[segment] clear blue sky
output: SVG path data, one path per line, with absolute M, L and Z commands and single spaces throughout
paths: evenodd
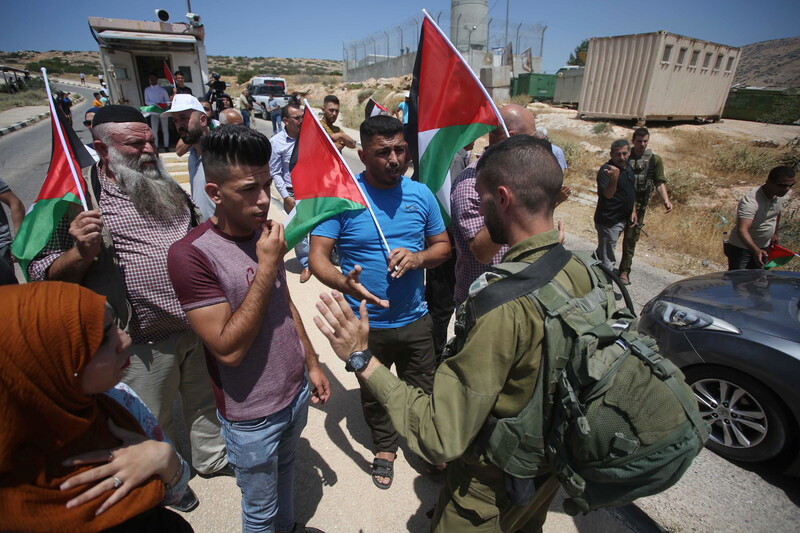
M 650 7 L 649 2 L 575 0 L 571 2 L 555 1 L 510 0 L 510 19 L 527 23 L 542 23 L 548 26 L 544 42 L 543 68 L 552 73 L 565 63 L 570 53 L 584 38 L 664 30 L 733 46 L 741 46 L 759 41 L 797 36 L 800 17 L 800 0 L 663 0 Z M 373 32 L 384 30 L 420 13 L 422 7 L 433 13 L 450 10 L 450 2 L 445 0 L 398 2 L 355 0 L 341 2 L 253 0 L 222 1 L 191 0 L 192 10 L 201 16 L 206 28 L 206 47 L 208 55 L 300 57 L 342 59 L 342 41 L 360 39 Z M 163 8 L 170 12 L 172 21 L 185 21 L 186 0 L 140 0 L 133 2 L 71 0 L 67 1 L 41 0 L 30 3 L 18 0 L 0 0 L 3 24 L 0 33 L 0 50 L 97 50 L 86 23 L 89 16 L 155 20 L 154 9 Z M 506 0 L 489 0 L 490 18 L 505 19 Z

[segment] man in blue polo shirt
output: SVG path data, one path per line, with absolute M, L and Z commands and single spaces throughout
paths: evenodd
M 371 117 L 362 123 L 360 129 L 362 148 L 357 152 L 366 169 L 357 178 L 373 209 L 390 249 L 388 253 L 369 211 L 346 211 L 319 224 L 311 235 L 309 265 L 312 273 L 328 286 L 344 293 L 356 313 L 362 299 L 367 300 L 370 317 L 369 348 L 386 367 L 396 365 L 398 377 L 428 393 L 432 390 L 435 355 L 432 337 L 432 325 L 424 295 L 424 269 L 436 267 L 450 256 L 450 244 L 437 202 L 427 187 L 402 175 L 407 167 L 407 153 L 400 120 L 385 115 Z M 362 407 L 377 451 L 373 466 L 373 481 L 380 489 L 388 489 L 393 479 L 393 466 L 399 438 L 386 412 L 378 401 L 362 386 L 361 391 Z M 330 252 L 338 242 L 341 272 L 330 261 Z

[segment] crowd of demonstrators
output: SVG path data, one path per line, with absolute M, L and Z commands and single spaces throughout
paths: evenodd
M 291 159 L 303 120 L 303 111 L 297 104 L 289 103 L 280 110 L 284 129 L 270 138 L 271 150 L 271 156 L 269 162 L 270 172 L 276 188 L 282 199 L 286 213 L 291 212 L 295 205 L 294 191 L 292 186 L 290 165 Z M 310 277 L 308 254 L 309 246 L 307 237 L 295 247 L 296 256 L 303 269 L 300 276 L 300 283 L 306 283 Z
M 768 245 L 778 244 L 778 233 L 781 211 L 787 204 L 789 199 L 787 195 L 796 182 L 795 170 L 788 166 L 777 166 L 771 170 L 764 184 L 750 191 L 742 197 L 738 204 L 736 221 L 727 241 L 724 245 L 724 252 L 728 260 L 728 270 L 745 269 L 761 269 L 767 261 Z
M 326 285 L 345 294 L 349 304 L 358 310 L 360 300 L 368 302 L 371 315 L 370 347 L 387 367 L 394 365 L 400 378 L 407 383 L 428 393 L 432 390 L 435 353 L 432 338 L 432 324 L 424 299 L 424 269 L 436 267 L 450 256 L 450 245 L 437 202 L 427 187 L 404 176 L 408 155 L 400 121 L 390 116 L 374 116 L 364 121 L 360 128 L 362 148 L 357 152 L 366 169 L 356 178 L 368 199 L 386 240 L 396 246 L 388 252 L 388 267 L 385 244 L 376 232 L 372 216 L 368 210 L 347 211 L 323 221 L 311 232 L 310 271 Z M 393 479 L 393 464 L 398 446 L 398 435 L 380 401 L 360 381 L 362 407 L 376 450 L 372 468 L 373 481 L 381 489 L 389 488 Z M 331 263 L 330 257 L 334 244 L 338 246 L 341 271 Z
M 23 379 L 31 394 L 46 394 L 48 401 L 27 407 L 2 397 L 11 429 L 0 432 L 1 453 L 28 453 L 34 439 L 45 443 L 33 467 L 0 482 L 0 492 L 19 499 L 19 486 L 38 495 L 19 504 L 25 512 L 0 516 L 0 529 L 26 529 L 27 510 L 39 510 L 47 521 L 60 510 L 75 530 L 94 531 L 121 524 L 120 531 L 158 530 L 158 523 L 189 527 L 159 504 L 189 511 L 199 504 L 188 484 L 190 467 L 174 450 L 173 402 L 180 391 L 194 469 L 203 476 L 234 475 L 242 494 L 242 528 L 246 531 L 301 531 L 293 510 L 293 464 L 310 403 L 326 403 L 331 390 L 287 286 L 283 226 L 269 219 L 270 187 L 273 182 L 288 214 L 295 206 L 290 164 L 303 120 L 303 109 L 294 101 L 277 110 L 281 120 L 270 139 L 246 125 L 253 104 L 245 90 L 239 100 L 240 114 L 224 91 L 218 94 L 219 122 L 210 101 L 193 97 L 178 72 L 171 98 L 151 77 L 150 96 L 171 106 L 154 121 L 129 106 L 95 105 L 84 114 L 96 163 L 84 172 L 89 211 L 68 210 L 45 248 L 27 267 L 33 285 L 3 289 L 3 297 L 32 303 L 15 309 L 34 326 L 19 332 L 21 320 L 0 324 L 9 339 L 54 339 L 53 349 L 42 350 L 43 367 L 17 365 L 13 349 L 0 355 L 0 380 Z M 515 299 L 480 317 L 456 356 L 440 361 L 453 309 L 488 285 L 492 267 L 507 262 L 533 262 L 564 239 L 562 225 L 554 223 L 554 209 L 571 194 L 562 182 L 567 161 L 528 109 L 511 103 L 500 110 L 505 126 L 490 132 L 488 149 L 473 163 L 470 144 L 450 161 L 452 236 L 447 233 L 436 199 L 427 187 L 405 176 L 409 163 L 403 121 L 383 114 L 361 123 L 359 156 L 366 169 L 356 177 L 386 235 L 383 241 L 368 210 L 346 211 L 321 222 L 295 250 L 302 284 L 313 275 L 335 291 L 316 305 L 323 318 L 314 319 L 347 369 L 358 377 L 363 415 L 371 433 L 375 454 L 370 475 L 376 488 L 390 488 L 400 436 L 433 470 L 448 464 L 445 483 L 433 514 L 432 531 L 540 529 L 559 484 L 552 475 L 536 479 L 536 493 L 528 505 L 511 505 L 501 470 L 469 446 L 488 416 L 513 416 L 528 403 L 546 345 L 541 317 L 531 299 Z M 597 260 L 613 270 L 617 239 L 625 232 L 619 274 L 628 284 L 632 257 L 649 200 L 657 192 L 667 212 L 672 211 L 661 158 L 648 149 L 649 132 L 641 127 L 633 132 L 633 147 L 624 138 L 611 143 L 610 158 L 597 173 L 598 202 L 593 219 L 598 233 Z M 780 166 L 740 201 L 736 226 L 724 248 L 731 268 L 762 268 L 770 242 L 777 242 L 780 213 L 796 180 L 793 169 Z M 189 154 L 190 198 L 169 176 L 158 156 L 155 128 L 171 117 L 181 138 L 175 151 Z M 339 99 L 330 94 L 324 98 L 322 125 L 337 149 L 357 147 L 355 141 L 337 126 Z M 585 267 L 574 259 L 555 277 L 569 294 L 581 297 L 591 288 Z M 9 223 L 0 209 L 0 279 L 11 268 Z M 0 201 L 10 206 L 14 226 L 19 228 L 25 208 L 1 180 Z M 21 414 L 54 421 L 38 433 L 14 432 Z M 91 407 L 92 416 L 64 409 L 77 403 Z M 43 368 L 65 379 L 43 384 Z M 53 471 L 49 462 L 66 460 L 65 469 Z M 57 101 L 63 110 L 69 95 L 58 91 Z M 76 415 L 82 422 L 72 429 L 64 421 Z M 330 261 L 335 247 L 342 267 Z
M 295 527 L 293 508 L 293 471 L 296 446 L 306 422 L 309 401 L 326 403 L 330 388 L 289 292 L 283 258 L 287 250 L 282 225 L 268 219 L 270 203 L 269 140 L 262 134 L 240 125 L 218 128 L 201 139 L 208 193 L 216 205 L 216 214 L 171 247 L 168 259 L 170 277 L 189 321 L 205 343 L 208 358 L 214 369 L 212 383 L 229 459 L 242 492 L 243 531 L 293 531 Z
M 166 435 L 175 441 L 175 425 L 172 414 L 173 402 L 180 391 L 186 427 L 190 432 L 193 465 L 199 473 L 210 475 L 229 472 L 205 365 L 202 341 L 191 329 L 167 275 L 167 250 L 201 220 L 194 204 L 165 170 L 158 156 L 152 132 L 140 111 L 125 106 L 111 105 L 98 109 L 93 120 L 93 135 L 100 162 L 89 169 L 86 190 L 91 210 L 66 213 L 46 247 L 27 267 L 32 280 L 57 280 L 78 282 L 106 296 L 118 322 L 126 327 L 133 341 L 131 363 L 121 379 L 134 390 L 155 415 Z

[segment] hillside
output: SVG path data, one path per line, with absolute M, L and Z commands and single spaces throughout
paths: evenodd
M 733 83 L 743 83 L 753 86 L 780 87 L 800 87 L 800 37 L 786 38 L 760 42 L 741 47 L 741 57 Z
M 280 76 L 293 75 L 341 75 L 342 66 L 341 61 L 323 59 L 226 56 L 213 56 L 209 55 L 208 60 L 210 70 L 218 72 L 224 76 L 235 76 L 240 72 L 251 70 L 255 73 L 271 74 Z M 0 64 L 6 65 L 22 69 L 30 63 L 44 61 L 63 60 L 65 71 L 77 73 L 82 71 L 88 74 L 95 74 L 100 71 L 99 53 L 95 51 L 58 51 L 53 50 L 45 52 L 30 51 L 8 52 L 0 51 Z M 53 67 L 48 67 L 50 72 Z

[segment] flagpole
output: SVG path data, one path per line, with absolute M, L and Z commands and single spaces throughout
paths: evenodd
M 62 147 L 64 151 L 82 203 L 85 211 L 89 210 L 84 194 L 83 180 L 77 174 L 74 164 L 74 156 L 69 149 L 62 130 L 62 125 L 58 117 L 51 91 L 49 85 L 49 81 L 47 77 L 46 68 L 42 67 L 41 69 L 51 111 L 51 118 L 54 122 Z
M 467 66 L 468 71 L 478 85 L 494 111 L 498 120 L 508 138 L 509 135 L 508 130 L 500 113 L 493 100 L 489 95 L 485 88 L 461 54 L 455 47 L 445 33 L 441 29 L 430 15 L 425 9 L 421 9 L 425 17 L 433 26 L 460 60 Z
M 371 215 L 381 239 L 387 251 L 387 260 L 391 253 L 388 243 L 375 215 L 370 202 L 367 196 L 359 183 L 355 178 L 354 174 L 328 135 L 326 134 L 325 136 L 331 146 L 339 159 L 348 171 L 351 178 L 359 190 Z M 310 111 L 311 108 L 306 98 L 303 101 L 304 105 L 320 129 L 324 129 L 315 114 Z

